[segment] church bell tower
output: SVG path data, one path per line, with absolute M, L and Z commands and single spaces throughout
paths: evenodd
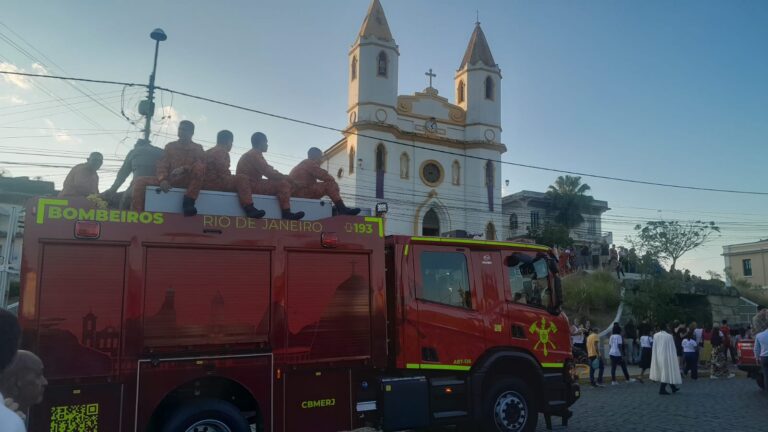
M 372 0 L 356 40 L 349 52 L 348 65 L 348 81 L 349 85 L 348 104 L 349 124 L 353 125 L 357 122 L 371 122 L 396 124 L 396 107 L 398 91 L 398 69 L 399 49 L 390 31 L 387 20 L 379 0 Z

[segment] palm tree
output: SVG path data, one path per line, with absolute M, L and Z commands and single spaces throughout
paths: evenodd
M 552 206 L 555 212 L 554 221 L 569 229 L 576 228 L 584 222 L 583 214 L 588 212 L 594 198 L 584 194 L 591 189 L 589 185 L 581 182 L 581 176 L 571 176 L 567 175 L 558 177 L 552 186 L 550 185 L 546 194 L 552 201 Z

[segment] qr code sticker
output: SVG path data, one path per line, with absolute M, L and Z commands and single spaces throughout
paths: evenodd
M 51 419 L 50 432 L 98 432 L 99 404 L 83 404 L 81 405 L 57 406 L 51 408 Z

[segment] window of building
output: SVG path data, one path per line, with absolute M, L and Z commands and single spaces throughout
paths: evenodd
M 351 81 L 352 81 L 356 80 L 357 76 L 357 68 L 358 64 L 357 57 L 353 56 L 351 64 L 351 72 L 350 77 L 351 75 Z
M 400 157 L 400 179 L 408 179 L 409 177 L 410 162 L 410 158 L 407 153 L 403 152 Z
M 485 185 L 493 187 L 495 179 L 494 166 L 492 161 L 488 160 L 485 165 Z
M 589 235 L 593 235 L 597 234 L 597 221 L 594 219 L 588 219 L 587 222 L 587 231 Z
M 743 259 L 742 262 L 743 270 L 743 274 L 745 277 L 752 276 L 752 270 L 751 259 Z
M 354 146 L 350 146 L 349 153 L 349 162 L 348 171 L 350 175 L 354 173 L 355 167 L 355 150 Z
M 385 52 L 381 51 L 377 58 L 377 76 L 387 77 L 388 58 Z
M 540 215 L 538 211 L 532 211 L 530 214 L 530 227 L 531 229 L 535 229 L 539 228 L 540 224 Z
M 457 100 L 459 104 L 463 103 L 465 100 L 465 84 L 463 80 L 460 80 L 458 85 L 457 92 Z
M 539 307 L 545 307 L 549 304 L 548 289 L 548 265 L 545 259 L 534 260 L 529 256 L 519 253 L 514 253 L 507 258 L 508 279 L 510 283 L 511 297 L 513 302 Z
M 386 148 L 383 143 L 379 143 L 376 148 L 376 160 L 375 158 L 376 163 L 375 167 L 376 171 L 386 172 Z
M 422 281 L 422 287 L 420 298 L 431 301 L 457 307 L 472 308 L 471 296 L 467 263 L 465 253 L 457 252 L 447 252 L 425 251 L 420 254 L 420 261 Z
M 460 185 L 461 181 L 460 179 L 461 177 L 461 168 L 460 163 L 456 160 L 454 160 L 452 164 L 452 184 L 455 185 Z
M 337 178 L 340 179 L 343 177 L 343 168 L 339 168 L 337 172 Z
M 422 221 L 422 236 L 440 236 L 440 220 L 438 215 L 436 211 L 431 207 L 425 214 Z
M 486 226 L 485 234 L 486 240 L 496 240 L 496 232 L 495 225 L 491 222 L 489 222 Z
M 493 100 L 494 98 L 494 83 L 493 79 L 489 76 L 485 78 L 485 98 L 489 100 Z
M 518 228 L 518 219 L 517 215 L 513 213 L 514 214 L 510 214 L 509 218 L 510 230 L 517 230 Z

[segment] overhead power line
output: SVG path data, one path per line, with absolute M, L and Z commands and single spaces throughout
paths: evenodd
M 166 87 L 156 86 L 156 89 L 198 100 L 245 111 L 273 118 L 335 132 L 352 135 L 429 151 L 472 159 L 486 161 L 486 158 L 416 145 L 411 143 L 402 142 L 346 130 L 338 128 L 252 108 L 236 104 L 171 89 Z M 768 192 L 693 186 L 649 181 L 596 174 L 520 163 L 500 160 L 501 164 L 505 165 L 564 174 L 568 174 L 591 178 L 652 186 L 701 191 L 749 195 L 768 196 Z M 8 71 L 0 71 L 0 73 L 35 77 L 78 81 L 96 83 L 147 87 L 146 84 L 58 76 Z

